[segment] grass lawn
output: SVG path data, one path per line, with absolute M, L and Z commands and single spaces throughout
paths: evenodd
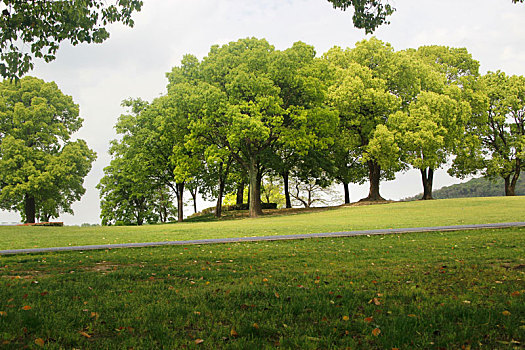
M 525 197 L 492 197 L 485 198 L 451 199 L 428 201 L 402 202 L 368 206 L 355 206 L 294 215 L 262 217 L 257 219 L 226 220 L 210 222 L 194 222 L 136 227 L 30 227 L 0 226 L 0 249 L 9 249 L 114 243 L 141 242 L 214 238 L 298 234 L 382 228 L 398 228 L 481 223 L 524 221 Z
M 246 349 L 282 348 L 289 349 L 394 349 L 517 349 L 525 343 L 525 228 L 414 234 L 273 242 L 242 243 L 184 247 L 180 246 L 7 256 L 0 257 L 0 346 L 4 348 L 95 349 L 161 348 Z M 402 211 L 406 204 L 391 205 L 391 211 Z M 351 213 L 354 209 L 342 209 L 340 213 Z M 385 225 L 388 219 L 382 218 L 378 225 Z M 363 208 L 363 216 L 371 208 Z

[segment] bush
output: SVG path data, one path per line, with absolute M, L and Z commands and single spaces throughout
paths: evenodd
M 64 226 L 63 222 L 42 222 L 38 223 L 27 223 L 19 225 L 17 226 L 46 226 L 59 227 Z

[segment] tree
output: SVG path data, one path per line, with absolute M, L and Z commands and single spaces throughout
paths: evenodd
M 405 86 L 410 88 L 414 85 L 398 78 L 394 73 L 405 71 L 396 68 L 396 59 L 392 47 L 372 37 L 369 41 L 363 41 L 356 44 L 356 48 L 343 51 L 339 48 L 334 48 L 326 53 L 325 57 L 334 67 L 334 82 L 329 89 L 328 98 L 332 106 L 338 110 L 340 119 L 340 127 L 339 134 L 344 136 L 346 150 L 353 153 L 360 162 L 367 165 L 370 185 L 369 195 L 362 200 L 377 201 L 385 200 L 380 196 L 379 185 L 382 177 L 392 178 L 395 170 L 399 170 L 397 145 L 376 142 L 371 147 L 371 142 L 378 132 L 383 132 L 389 116 L 401 109 L 403 100 L 400 96 L 405 95 Z M 343 156 L 336 158 L 345 163 L 338 165 L 341 169 L 347 164 L 352 164 Z M 383 137 L 382 140 L 392 141 Z M 395 80 L 401 80 L 400 84 Z
M 141 10 L 142 1 L 136 0 L 116 0 L 114 4 L 107 5 L 106 1 L 98 0 L 72 1 L 24 0 L 3 0 L 0 5 L 0 75 L 5 78 L 17 79 L 33 68 L 33 58 L 41 58 L 48 62 L 53 60 L 61 42 L 68 39 L 74 46 L 80 43 L 100 43 L 108 38 L 109 34 L 105 26 L 112 23 L 119 22 L 129 26 L 133 26 L 132 13 Z M 30 47 L 30 52 L 23 52 L 26 45 Z
M 355 27 L 362 29 L 364 29 L 367 34 L 373 33 L 381 24 L 389 24 L 386 18 L 394 13 L 395 9 L 389 4 L 383 4 L 381 0 L 327 0 L 333 4 L 334 8 L 341 8 L 343 11 L 350 7 L 354 7 L 353 22 Z
M 159 221 L 166 222 L 173 212 L 173 207 L 169 198 L 169 194 L 160 186 L 156 186 L 149 181 L 140 170 L 140 165 L 132 158 L 130 154 L 119 155 L 113 154 L 114 156 L 109 166 L 104 169 L 105 174 L 96 187 L 100 190 L 101 204 L 100 202 L 102 225 L 141 225 L 145 222 L 151 223 L 155 223 Z
M 230 126 L 221 123 L 221 114 L 225 111 L 226 97 L 224 92 L 203 80 L 198 59 L 191 55 L 186 55 L 182 61 L 181 67 L 174 67 L 171 72 L 167 74 L 169 80 L 168 89 L 169 94 L 173 95 L 179 105 L 184 104 L 188 120 L 188 133 L 184 147 L 189 152 L 193 154 L 193 161 L 200 162 L 199 166 L 195 164 L 190 169 L 201 171 L 193 171 L 193 176 L 202 180 L 201 193 L 210 194 L 216 198 L 216 208 L 215 213 L 216 217 L 220 217 L 222 212 L 222 199 L 224 195 L 233 161 L 232 150 L 226 145 L 222 136 L 226 133 L 225 129 Z
M 0 208 L 20 211 L 25 222 L 34 223 L 37 215 L 42 219 L 56 217 L 62 212 L 72 213 L 71 203 L 80 199 L 85 190 L 82 186 L 83 180 L 91 168 L 91 164 L 96 157 L 83 140 L 70 141 L 71 134 L 81 128 L 82 120 L 79 116 L 79 109 L 70 96 L 63 95 L 54 82 L 48 83 L 34 77 L 26 77 L 17 82 L 3 81 L 0 85 Z
M 388 129 L 382 136 L 391 137 L 394 133 L 394 138 L 400 148 L 402 162 L 417 169 L 421 172 L 423 187 L 423 199 L 432 199 L 432 189 L 434 172 L 446 163 L 462 140 L 465 134 L 465 127 L 472 112 L 468 102 L 464 100 L 461 88 L 464 80 L 478 75 L 479 63 L 473 59 L 465 48 L 451 48 L 443 46 L 423 46 L 417 50 L 409 50 L 402 52 L 409 61 L 411 66 L 409 70 L 416 78 L 418 83 L 411 98 L 404 98 L 406 107 L 389 118 Z
M 271 165 L 271 160 L 275 158 L 276 149 L 291 148 L 305 152 L 308 147 L 312 134 L 308 128 L 308 122 L 316 112 L 304 105 L 292 105 L 285 102 L 290 96 L 285 95 L 287 90 L 278 85 L 285 79 L 277 66 L 281 54 L 265 40 L 252 38 L 236 41 L 221 47 L 213 46 L 200 65 L 200 72 L 205 89 L 222 101 L 215 113 L 203 113 L 193 125 L 216 134 L 214 144 L 227 150 L 238 164 L 248 173 L 250 190 L 249 197 L 250 216 L 254 217 L 262 214 L 260 197 L 262 177 Z M 299 52 L 307 52 L 310 56 L 304 60 L 304 68 L 315 56 L 315 51 L 310 47 L 298 42 L 295 46 Z M 315 90 L 315 86 L 307 88 Z
M 515 195 L 515 187 L 521 172 L 525 167 L 525 76 L 508 76 L 502 71 L 488 73 L 476 82 L 471 82 L 470 88 L 473 110 L 479 111 L 471 118 L 467 131 L 475 137 L 468 146 L 460 150 L 454 162 L 454 167 L 451 172 L 457 175 L 462 176 L 479 171 L 490 177 L 500 177 L 504 178 L 505 195 L 510 196 Z
M 380 25 L 389 24 L 387 17 L 391 15 L 395 12 L 395 8 L 388 4 L 388 0 L 327 0 L 333 4 L 334 8 L 338 8 L 344 11 L 348 8 L 353 7 L 354 10 L 353 19 L 354 26 L 361 29 L 364 29 L 367 34 L 373 33 Z M 512 0 L 513 3 L 523 3 L 525 0 Z
M 410 104 L 408 112 L 399 112 L 390 117 L 389 126 L 394 133 L 403 154 L 402 158 L 406 163 L 421 171 L 423 186 L 423 200 L 432 199 L 433 172 L 445 163 L 454 150 L 456 145 L 464 134 L 466 125 L 470 114 L 470 107 L 467 102 L 461 100 L 459 88 L 449 87 L 451 91 L 447 94 L 425 91 L 420 94 L 417 100 Z
M 311 179 L 304 181 L 297 179 L 292 179 L 292 186 L 291 195 L 293 199 L 297 204 L 302 205 L 306 208 L 309 208 L 316 204 L 321 204 L 326 205 L 332 201 L 334 193 L 329 186 L 324 186 L 318 183 L 315 179 Z M 330 196 L 330 198 L 326 198 L 326 196 Z

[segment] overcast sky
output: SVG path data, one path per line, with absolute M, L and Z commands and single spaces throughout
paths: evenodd
M 116 137 L 114 126 L 118 116 L 125 111 L 119 104 L 128 97 L 139 97 L 149 100 L 165 93 L 167 81 L 164 74 L 178 64 L 185 53 L 190 53 L 202 58 L 207 54 L 211 45 L 225 43 L 247 37 L 265 38 L 279 50 L 288 48 L 297 40 L 315 46 L 318 56 L 334 46 L 353 47 L 356 42 L 369 37 L 364 32 L 353 27 L 351 19 L 352 13 L 333 9 L 330 3 L 324 0 L 144 0 L 143 10 L 135 15 L 135 28 L 114 25 L 110 27 L 111 38 L 102 44 L 81 45 L 74 47 L 64 43 L 58 52 L 56 61 L 47 64 L 38 60 L 31 74 L 47 81 L 55 81 L 64 93 L 72 96 L 75 102 L 79 104 L 84 126 L 75 136 L 86 140 L 89 146 L 97 152 L 98 157 L 85 182 L 86 192 L 81 201 L 73 206 L 76 215 L 64 215 L 59 219 L 67 224 L 100 223 L 99 194 L 95 187 L 103 175 L 103 168 L 111 162 L 108 153 L 109 141 Z M 418 47 L 424 45 L 442 45 L 466 48 L 481 65 L 481 72 L 503 70 L 508 74 L 525 75 L 525 4 L 514 5 L 510 0 L 389 0 L 397 10 L 390 20 L 392 24 L 379 28 L 374 35 L 384 41 L 391 43 L 396 50 Z M 398 175 L 395 181 L 381 183 L 381 192 L 384 198 L 399 199 L 422 192 L 419 172 L 410 171 Z M 435 188 L 461 181 L 447 176 L 445 170 L 441 169 L 435 173 Z M 351 200 L 355 201 L 367 195 L 368 185 L 351 185 Z M 0 222 L 20 221 L 20 216 L 13 212 L 0 212 Z M 209 204 L 199 203 L 200 210 Z

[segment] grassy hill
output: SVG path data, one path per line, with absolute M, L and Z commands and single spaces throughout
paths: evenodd
M 525 228 L 510 229 L 428 233 L 288 241 L 220 244 L 211 246 L 180 246 L 5 256 L 0 257 L 0 347 L 7 349 L 163 349 L 471 349 L 518 349 L 525 340 Z M 363 208 L 346 208 L 316 215 L 296 215 L 295 220 L 327 220 L 326 214 L 334 214 L 356 223 L 359 215 L 374 211 L 407 217 L 424 213 L 404 203 Z M 457 217 L 461 217 L 460 202 L 469 211 L 467 202 L 445 200 L 444 204 L 454 204 Z M 238 225 L 244 223 L 271 222 L 266 219 L 233 221 Z M 49 232 L 23 228 L 45 237 Z M 362 218 L 368 226 L 375 224 L 366 215 Z M 426 207 L 429 218 L 437 213 Z M 384 225 L 388 218 L 376 218 Z M 483 221 L 484 210 L 477 219 Z M 92 231 L 77 231 L 81 235 Z
M 481 177 L 479 178 L 475 178 L 463 183 L 443 187 L 433 191 L 433 198 L 438 199 L 459 198 L 482 197 L 492 197 L 503 196 L 505 195 L 504 186 L 504 181 L 500 178 L 492 180 L 485 177 Z M 525 196 L 525 176 L 521 176 L 517 182 L 515 191 L 517 196 Z M 423 194 L 418 194 L 418 195 L 404 199 L 407 201 L 417 200 L 421 198 Z
M 234 237 L 264 236 L 358 230 L 365 229 L 396 228 L 521 221 L 524 221 L 525 197 L 493 197 L 491 198 L 471 198 L 428 201 L 400 202 L 378 205 L 358 205 L 317 210 L 312 212 L 261 217 L 257 219 L 242 219 L 211 222 L 194 222 L 136 227 L 33 227 L 0 226 L 0 249 L 9 249 L 79 245 L 181 240 Z M 290 213 L 285 210 L 278 213 Z

